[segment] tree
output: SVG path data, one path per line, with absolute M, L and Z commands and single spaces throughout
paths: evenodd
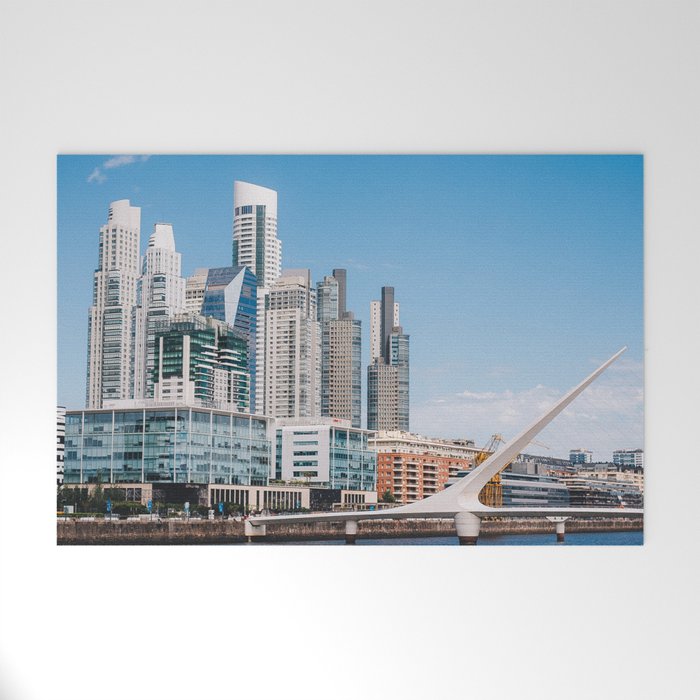
M 396 500 L 393 494 L 390 490 L 386 490 L 383 495 L 381 500 L 385 503 L 392 503 L 396 502 Z

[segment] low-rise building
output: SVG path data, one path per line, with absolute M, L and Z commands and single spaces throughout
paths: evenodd
M 620 507 L 643 508 L 643 492 L 635 483 L 604 479 L 595 477 L 578 475 L 564 478 L 563 480 L 569 490 L 570 506 L 575 507 Z
M 64 481 L 68 484 L 103 483 L 108 484 L 166 482 L 177 483 L 267 485 L 273 460 L 272 425 L 269 418 L 234 412 L 170 404 L 163 404 L 155 407 L 66 411 L 65 458 Z
M 569 454 L 570 458 L 569 460 L 572 465 L 579 464 L 583 464 L 592 462 L 592 453 L 590 450 L 582 449 L 572 449 Z
M 613 463 L 620 466 L 638 469 L 644 469 L 644 451 L 641 449 L 633 449 L 628 450 L 624 449 L 622 450 L 615 450 L 613 453 Z
M 595 469 L 579 469 L 577 475 L 584 479 L 622 484 L 628 484 L 633 486 L 643 493 L 644 489 L 644 475 L 642 471 L 624 470 L 617 468 L 597 468 Z
M 444 489 L 447 482 L 459 472 L 470 468 L 475 464 L 476 455 L 480 452 L 471 440 L 452 440 L 427 437 L 402 431 L 378 431 L 370 438 L 369 445 L 377 450 L 377 492 L 380 498 L 389 493 L 399 503 L 410 503 L 432 495 Z
M 370 431 L 352 427 L 351 421 L 342 419 L 318 417 L 305 419 L 295 418 L 280 418 L 276 420 L 276 449 L 275 478 L 279 481 L 354 491 L 376 491 L 377 453 L 369 444 Z
M 88 495 L 93 495 L 98 486 L 115 502 L 133 502 L 146 506 L 150 503 L 154 513 L 162 513 L 173 506 L 183 507 L 187 502 L 192 510 L 197 506 L 205 506 L 219 513 L 219 504 L 223 504 L 225 512 L 229 512 L 229 504 L 238 505 L 241 513 L 279 512 L 291 512 L 300 510 L 327 511 L 350 509 L 374 509 L 377 505 L 376 492 L 339 489 L 318 488 L 271 483 L 265 486 L 256 486 L 221 484 L 193 484 L 160 482 L 142 483 L 120 483 L 115 485 L 91 483 L 87 484 L 65 484 L 64 489 L 84 490 Z M 70 496 L 64 496 L 64 500 L 70 501 Z

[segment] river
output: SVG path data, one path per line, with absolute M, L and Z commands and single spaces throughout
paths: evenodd
M 516 534 L 498 535 L 480 535 L 477 546 L 620 546 L 643 545 L 643 531 L 622 531 L 579 533 L 566 533 L 564 543 L 557 543 L 555 533 Z M 357 539 L 356 546 L 388 545 L 429 546 L 457 546 L 458 542 L 456 537 L 422 537 L 420 538 L 407 538 Z M 271 545 L 346 545 L 342 539 L 325 540 L 305 540 L 273 542 L 263 540 L 254 544 Z

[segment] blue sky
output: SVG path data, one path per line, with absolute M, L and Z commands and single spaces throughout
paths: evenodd
M 87 320 L 100 228 L 105 222 L 110 201 L 126 198 L 142 209 L 142 250 L 155 222 L 172 222 L 185 275 L 200 267 L 223 266 L 231 263 L 232 195 L 234 179 L 248 181 L 278 190 L 278 234 L 283 243 L 283 267 L 309 267 L 316 282 L 337 266 L 348 269 L 348 306 L 363 322 L 363 365 L 367 362 L 369 301 L 379 298 L 381 285 L 394 285 L 405 332 L 411 335 L 411 430 L 429 435 L 472 438 L 481 445 L 496 431 L 509 438 L 544 407 L 625 344 L 629 352 L 541 436 L 551 450 L 531 449 L 536 453 L 562 455 L 571 447 L 587 447 L 604 460 L 614 448 L 643 446 L 643 159 L 638 156 L 60 156 L 58 162 L 58 401 L 74 409 L 84 405 Z

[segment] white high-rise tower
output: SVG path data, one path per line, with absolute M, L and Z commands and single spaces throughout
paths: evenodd
M 139 303 L 136 315 L 134 346 L 134 398 L 153 398 L 153 379 L 152 375 L 155 364 L 155 335 L 160 325 L 169 320 L 173 315 L 185 312 L 185 280 L 181 275 L 181 254 L 176 252 L 173 228 L 171 224 L 157 223 L 150 237 L 142 267 L 142 275 L 139 281 L 138 292 Z
M 268 309 L 265 316 L 267 342 L 265 348 L 265 398 L 263 409 L 265 415 L 283 418 L 316 417 L 320 415 L 321 388 L 321 348 L 320 325 L 316 318 L 316 290 L 311 286 L 310 270 L 286 270 L 269 291 Z
M 281 242 L 277 237 L 277 192 L 264 187 L 236 180 L 234 184 L 233 261 L 233 265 L 246 266 L 255 274 L 260 287 L 269 287 L 281 274 Z
M 271 287 L 281 275 L 281 242 L 277 237 L 277 192 L 268 188 L 240 181 L 234 181 L 233 260 L 233 266 L 246 266 L 255 274 L 258 286 L 257 293 L 256 382 L 254 412 L 263 413 L 265 390 L 265 335 L 266 331 L 265 314 L 266 299 Z
M 131 398 L 133 383 L 132 340 L 139 273 L 140 243 L 140 208 L 131 206 L 129 200 L 119 200 L 111 203 L 106 224 L 100 228 L 98 266 L 94 274 L 93 303 L 89 310 L 86 402 L 87 408 L 101 408 L 104 401 Z

